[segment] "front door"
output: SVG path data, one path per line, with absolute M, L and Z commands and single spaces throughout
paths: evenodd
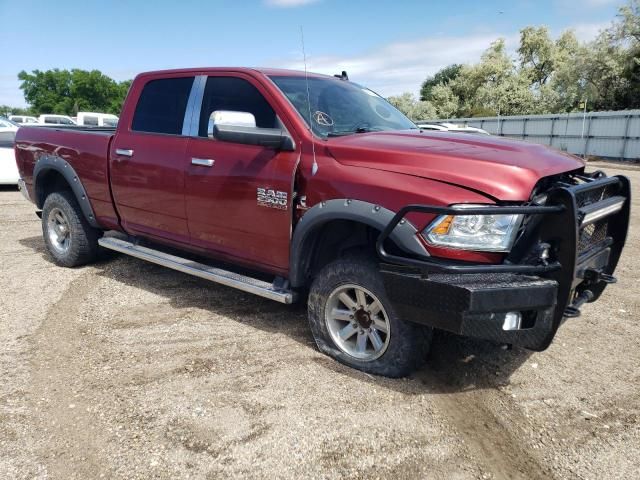
M 141 91 L 133 92 L 131 98 L 138 98 L 134 114 L 127 117 L 133 119 L 127 128 L 120 128 L 112 143 L 110 154 L 110 167 L 112 191 L 124 229 L 130 234 L 148 236 L 180 243 L 189 243 L 189 238 L 184 197 L 185 167 L 185 155 L 188 139 L 183 133 L 183 123 L 188 100 L 194 80 L 193 76 L 180 76 L 151 80 L 143 85 Z
M 289 263 L 289 250 L 292 222 L 292 200 L 294 173 L 300 153 L 279 151 L 273 148 L 219 141 L 208 136 L 210 114 L 216 111 L 249 112 L 255 117 L 257 127 L 272 128 L 282 126 L 276 113 L 265 97 L 261 87 L 250 78 L 237 75 L 231 76 L 222 75 L 209 77 L 205 86 L 198 128 L 198 136 L 190 139 L 187 148 L 187 165 L 185 181 L 186 209 L 192 244 L 218 253 L 239 263 L 275 272 L 287 272 Z

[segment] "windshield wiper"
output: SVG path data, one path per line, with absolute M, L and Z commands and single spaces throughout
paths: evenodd
M 337 137 L 351 135 L 356 133 L 358 132 L 352 131 L 336 131 L 334 132 L 329 132 L 327 133 L 327 137 Z
M 375 129 L 370 127 L 360 126 L 353 130 L 347 131 L 340 131 L 328 132 L 327 135 L 329 137 L 336 137 L 349 135 L 359 133 L 366 133 L 375 131 L 379 131 L 379 129 Z

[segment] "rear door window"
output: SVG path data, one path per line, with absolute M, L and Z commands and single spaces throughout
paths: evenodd
M 178 135 L 182 133 L 184 117 L 194 77 L 179 77 L 154 80 L 147 83 L 144 87 L 137 104 L 132 123 L 131 129 L 135 131 Z

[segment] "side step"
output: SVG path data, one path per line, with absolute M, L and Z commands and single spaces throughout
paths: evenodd
M 294 291 L 275 288 L 273 284 L 257 279 L 214 267 L 145 247 L 121 239 L 110 237 L 104 237 L 97 240 L 100 246 L 185 273 L 273 300 L 286 304 L 292 304 L 296 299 Z

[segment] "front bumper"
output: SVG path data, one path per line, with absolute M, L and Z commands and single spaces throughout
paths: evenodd
M 561 183 L 550 189 L 544 206 L 505 207 L 479 208 L 475 214 L 495 213 L 498 208 L 510 213 L 525 213 L 530 217 L 510 255 L 500 265 L 475 265 L 443 262 L 436 259 L 417 259 L 387 253 L 384 247 L 385 238 L 409 211 L 437 213 L 448 208 L 416 205 L 403 208 L 378 239 L 378 252 L 384 262 L 381 269 L 387 293 L 397 312 L 403 319 L 464 335 L 517 345 L 534 350 L 543 350 L 550 344 L 564 318 L 579 316 L 579 308 L 585 303 L 597 300 L 607 284 L 615 282 L 613 274 L 625 242 L 629 219 L 630 189 L 627 177 L 608 177 L 596 172 L 593 176 L 581 176 L 582 183 L 571 184 Z M 522 321 L 515 329 L 505 322 L 508 312 L 519 315 Z M 542 250 L 549 254 L 549 258 L 539 258 Z
M 434 274 L 426 278 L 419 274 L 400 270 L 387 265 L 382 270 L 386 291 L 398 315 L 403 319 L 466 336 L 491 340 L 498 342 L 522 346 L 534 350 L 543 349 L 552 327 L 557 298 L 558 286 L 557 281 L 519 274 Z M 504 330 L 505 318 L 509 312 L 517 312 L 522 318 L 521 328 L 514 330 Z

